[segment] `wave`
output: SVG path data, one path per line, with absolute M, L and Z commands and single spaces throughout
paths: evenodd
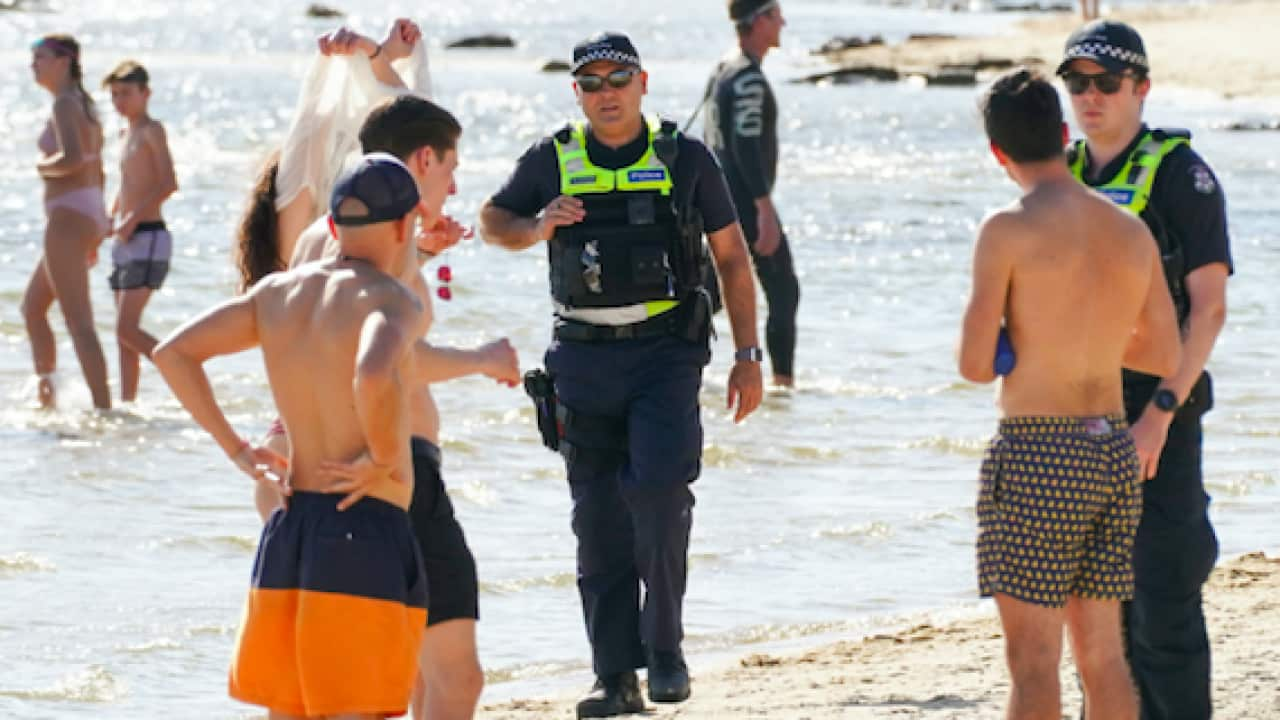
M 967 457 L 982 458 L 987 443 L 986 439 L 960 438 L 936 435 L 925 438 L 911 441 L 902 446 L 906 449 L 924 449 L 938 451 L 949 454 L 955 454 Z
M 960 519 L 956 512 L 946 509 L 933 511 L 918 513 L 913 517 L 912 527 L 921 528 L 938 524 L 942 524 Z
M 498 492 L 487 483 L 473 478 L 458 485 L 450 485 L 447 490 L 451 497 L 465 500 L 469 503 L 483 507 L 490 507 L 498 500 Z
M 731 468 L 743 466 L 745 460 L 744 454 L 738 446 L 728 446 L 712 443 L 704 445 L 702 456 L 702 463 L 703 467 L 722 468 Z
M 540 588 L 556 588 L 572 586 L 576 583 L 576 572 L 559 572 L 539 576 L 519 578 L 497 581 L 480 581 L 479 586 L 481 594 L 506 595 L 513 595 L 529 589 Z
M 250 554 L 256 551 L 258 542 L 257 538 L 251 536 L 229 535 L 217 535 L 215 536 L 187 536 L 167 537 L 148 543 L 149 548 L 161 547 L 165 548 L 210 550 L 219 551 L 230 550 L 237 553 Z
M 47 560 L 36 557 L 24 552 L 21 552 L 9 555 L 0 555 L 0 577 L 32 572 L 55 572 L 57 567 Z
M 518 664 L 497 668 L 485 669 L 484 673 L 486 685 L 528 679 L 558 676 L 590 668 L 589 664 L 581 661 L 550 661 L 540 663 Z
M 1277 476 L 1272 473 L 1261 471 L 1252 471 L 1243 473 L 1232 473 L 1219 478 L 1208 477 L 1205 482 L 1206 488 L 1216 495 L 1225 495 L 1237 497 L 1251 495 L 1257 488 L 1274 487 L 1277 483 Z
M 817 378 L 802 378 L 799 385 L 790 391 L 793 395 L 802 397 L 807 396 L 867 399 L 884 399 L 903 400 L 919 397 L 964 393 L 971 392 L 975 387 L 971 384 L 959 381 L 925 386 L 902 386 L 851 381 L 846 378 L 832 377 L 819 377 Z M 903 357 L 910 357 L 913 353 L 902 352 Z M 883 354 L 890 355 L 895 354 L 886 350 Z
M 145 654 L 170 650 L 175 650 L 182 649 L 183 645 L 177 641 L 166 637 L 126 646 L 121 646 L 116 649 L 129 654 Z
M 791 446 L 784 449 L 795 459 L 807 461 L 837 461 L 845 454 L 836 448 L 826 447 L 802 446 Z
M 43 689 L 10 689 L 0 688 L 0 697 L 7 697 L 24 700 L 105 704 L 116 701 L 125 694 L 123 684 L 103 666 L 94 665 L 65 678 L 52 687 Z
M 814 538 L 851 539 L 862 541 L 878 541 L 894 536 L 894 530 L 889 524 L 877 521 L 862 525 L 852 526 L 842 526 L 818 530 L 813 533 Z
M 217 624 L 213 625 L 198 625 L 190 627 L 184 630 L 184 634 L 190 637 L 215 636 L 222 637 L 232 637 L 237 633 L 239 628 L 238 624 Z
M 690 651 L 708 651 L 734 649 L 743 646 L 846 631 L 865 625 L 865 621 L 836 620 L 832 621 L 788 624 L 766 624 L 739 628 L 725 632 L 708 635 L 690 634 L 685 642 Z

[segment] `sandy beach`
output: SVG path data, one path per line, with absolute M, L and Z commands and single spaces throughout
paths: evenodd
M 773 718 L 791 720 L 898 718 L 951 719 L 1000 717 L 1008 689 L 1000 627 L 993 610 L 989 614 L 941 625 L 923 623 L 899 632 L 844 642 L 797 654 L 752 654 L 741 658 L 735 666 L 709 672 L 694 671 L 694 696 L 682 706 L 651 706 L 645 717 L 715 720 L 730 718 Z M 1206 591 L 1206 613 L 1214 648 L 1215 716 L 1235 720 L 1259 720 L 1280 717 L 1280 588 L 1280 560 L 1256 552 L 1224 563 L 1215 571 Z M 534 718 L 573 718 L 574 697 L 518 700 L 485 706 L 478 716 L 490 720 L 526 720 Z M 1078 717 L 1080 697 L 1067 656 L 1062 669 L 1065 717 Z
M 1143 37 L 1152 68 L 1152 82 L 1213 91 L 1228 96 L 1280 97 L 1280 72 L 1273 28 L 1280 27 L 1280 2 L 1256 1 L 1168 7 L 1154 6 L 1130 9 L 1106 15 L 1132 24 Z M 1046 65 L 1051 73 L 1060 59 L 1067 36 L 1082 23 L 1076 13 L 1061 13 L 1019 21 L 1016 32 L 997 36 L 910 40 L 901 44 L 844 50 L 829 56 L 838 65 L 867 65 L 888 66 L 907 71 L 934 68 L 951 63 L 972 64 L 981 59 L 1003 58 L 1022 63 Z
M 802 720 L 892 718 L 959 719 L 1001 717 L 1009 688 L 1001 630 L 992 605 L 983 612 L 952 622 L 921 621 L 895 632 L 845 640 L 806 651 L 745 654 L 727 667 L 699 668 L 694 662 L 694 697 L 680 706 L 650 706 L 644 717 L 713 720 L 732 718 L 770 718 Z M 1280 98 L 1280 71 L 1271 28 L 1280 27 L 1280 2 L 1251 2 L 1190 6 L 1136 8 L 1108 15 L 1134 25 L 1144 36 L 1156 83 L 1212 91 L 1224 97 Z M 1215 715 L 1234 720 L 1260 720 L 1280 717 L 1280 575 L 1280 559 L 1254 552 L 1220 564 L 1206 589 L 1206 611 L 1214 652 Z M 911 40 L 900 44 L 839 51 L 826 56 L 835 66 L 874 66 L 924 74 L 948 64 L 971 65 L 1002 58 L 1054 69 L 1067 36 L 1081 23 L 1075 13 L 1023 19 L 1011 35 Z M 478 716 L 489 720 L 519 720 L 574 717 L 575 696 L 563 695 L 486 704 Z M 1078 718 L 1081 700 L 1068 651 L 1063 660 L 1064 718 Z
M 777 95 L 783 155 L 776 191 L 802 281 L 796 392 L 769 393 L 760 412 L 741 424 L 723 409 L 735 344 L 724 316 L 701 396 L 704 440 L 684 611 L 695 693 L 689 704 L 649 709 L 651 718 L 996 718 L 1008 690 L 994 611 L 974 596 L 974 495 L 978 465 L 997 415 L 992 388 L 960 381 L 953 360 L 977 220 L 1018 193 L 983 143 L 973 81 L 937 91 L 915 80 L 835 85 L 789 82 L 835 65 L 808 52 L 840 34 L 902 38 L 911 32 L 999 35 L 991 39 L 910 43 L 921 63 L 942 62 L 964 47 L 1002 57 L 1038 53 L 1054 60 L 1076 19 L 1069 15 L 948 11 L 932 0 L 782 0 L 787 17 L 782 49 L 769 54 L 766 71 Z M 108 415 L 88 412 L 90 400 L 61 311 L 50 309 L 65 404 L 54 414 L 26 408 L 37 390 L 21 298 L 44 246 L 47 218 L 34 162 L 54 97 L 32 79 L 30 43 L 46 33 L 69 32 L 83 42 L 83 76 L 103 122 L 107 198 L 119 189 L 125 125 L 98 79 L 126 57 L 142 62 L 151 74 L 150 115 L 164 124 L 181 189 L 163 208 L 175 245 L 166 284 L 148 301 L 142 327 L 162 337 L 236 292 L 231 248 L 253 178 L 286 132 L 319 36 L 344 20 L 306 18 L 305 3 L 30 2 L 28 12 L 0 12 L 9 105 L 0 155 L 0 202 L 7 214 L 0 261 L 0 482 L 9 505 L 0 543 L 0 718 L 127 720 L 166 717 L 265 720 L 265 712 L 228 697 L 227 680 L 261 529 L 251 487 L 145 362 L 138 400 Z M 1280 559 L 1280 385 L 1280 324 L 1275 320 L 1280 132 L 1236 133 L 1232 124 L 1280 122 L 1280 84 L 1266 27 L 1279 26 L 1280 0 L 1203 7 L 1132 0 L 1166 10 L 1137 10 L 1156 65 L 1151 122 L 1189 128 L 1227 190 L 1234 262 L 1228 322 L 1210 364 L 1219 386 L 1204 438 L 1205 478 L 1226 560 L 1261 549 Z M 445 483 L 479 570 L 478 652 L 489 681 L 478 718 L 567 720 L 589 682 L 589 654 L 575 579 L 576 546 L 563 458 L 542 447 L 526 394 L 481 377 L 439 387 Z M 424 25 L 438 101 L 466 126 L 450 214 L 467 225 L 533 142 L 583 114 L 566 75 L 536 70 L 542 58 L 567 58 L 581 37 L 604 27 L 628 32 L 652 71 L 643 109 L 686 121 L 703 94 L 708 74 L 735 39 L 723 3 L 480 0 L 376 6 L 325 0 L 365 33 L 380 34 L 401 11 Z M 469 348 L 508 335 L 527 369 L 542 364 L 554 324 L 544 251 L 509 252 L 475 239 L 427 268 L 434 288 L 441 263 L 451 267 L 453 301 L 433 304 L 432 344 Z M 1220 719 L 1280 718 L 1277 563 L 1251 558 L 1209 588 Z M 210 378 L 239 434 L 257 439 L 278 414 L 259 352 L 214 360 Z M 110 238 L 89 276 L 96 326 L 114 388 L 120 388 Z M 451 40 L 496 32 L 511 35 L 515 48 L 446 50 Z M 1176 78 L 1180 62 L 1211 90 Z M 1067 681 L 1068 713 L 1078 708 L 1078 691 Z

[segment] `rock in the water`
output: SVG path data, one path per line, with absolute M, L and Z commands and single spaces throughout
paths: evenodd
M 513 48 L 516 44 L 513 38 L 505 35 L 491 34 L 465 37 L 451 42 L 445 46 L 449 49 L 478 48 Z
M 1239 132 L 1264 131 L 1280 131 L 1280 119 L 1268 121 L 1237 121 L 1229 123 L 1221 128 L 1228 131 Z
M 316 18 L 339 18 L 345 15 L 344 11 L 318 4 L 311 4 L 306 11 L 307 17 Z
M 1041 2 L 994 2 L 991 9 L 998 12 L 1075 12 L 1075 5 L 1068 1 L 1045 0 Z
M 572 66 L 568 61 L 552 59 L 550 60 L 545 60 L 540 67 L 540 71 L 546 73 L 565 73 L 569 72 Z
M 913 33 L 908 36 L 908 42 L 923 42 L 949 40 L 953 40 L 957 38 L 955 34 L 939 33 Z
M 1010 69 L 1020 64 L 1028 64 L 1026 63 L 1018 63 L 1009 58 L 992 58 L 980 57 L 973 63 L 972 67 L 975 71 L 998 70 L 1003 70 Z
M 874 35 L 867 38 L 860 36 L 842 36 L 834 37 L 819 47 L 811 51 L 811 55 L 821 55 L 835 53 L 852 49 L 884 45 L 884 38 L 879 35 Z
M 965 65 L 944 65 L 927 74 L 925 78 L 928 85 L 933 86 L 971 86 L 977 83 L 976 71 L 973 66 Z
M 901 76 L 897 69 L 890 67 L 871 65 L 855 65 L 839 68 L 834 70 L 807 76 L 791 81 L 793 83 L 803 83 L 818 84 L 822 83 L 845 84 L 859 80 L 882 81 L 897 81 Z

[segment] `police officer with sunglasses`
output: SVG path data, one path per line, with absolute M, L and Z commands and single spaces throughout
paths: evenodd
M 737 353 L 728 380 L 728 404 L 738 422 L 755 410 L 763 397 L 751 262 L 722 171 L 705 145 L 680 133 L 673 123 L 643 116 L 640 105 L 649 81 L 633 43 L 622 33 L 599 33 L 579 43 L 573 51 L 573 87 L 587 122 L 574 122 L 534 144 L 520 159 L 506 184 L 482 207 L 480 225 L 485 241 L 514 251 L 546 243 L 555 313 L 554 340 L 545 357 L 549 376 L 526 376 L 526 385 L 536 402 L 544 443 L 564 455 L 573 503 L 572 526 L 578 541 L 578 583 L 597 682 L 577 706 L 578 717 L 607 717 L 644 710 L 635 669 L 648 667 L 648 697 L 655 702 L 681 702 L 690 695 L 689 675 L 681 650 L 688 547 L 694 501 L 690 486 L 700 472 L 702 437 L 698 399 L 703 367 L 709 359 L 710 299 L 703 285 L 704 233 L 718 269 Z
M 1125 402 L 1144 477 L 1144 510 L 1134 550 L 1135 597 L 1123 606 L 1127 653 L 1141 701 L 1143 720 L 1203 720 L 1211 716 L 1209 642 L 1202 609 L 1201 590 L 1216 560 L 1219 546 L 1209 519 L 1201 465 L 1201 416 L 1212 407 L 1212 388 L 1205 367 L 1226 318 L 1226 280 L 1233 271 L 1223 192 L 1213 172 L 1191 147 L 1189 131 L 1152 129 L 1142 121 L 1143 106 L 1151 87 L 1147 54 L 1138 32 L 1123 23 L 1104 20 L 1086 24 L 1068 39 L 1059 72 L 1069 93 L 1077 125 L 1086 137 L 1069 148 L 1070 167 L 1077 177 L 1145 221 L 1160 246 L 1166 277 L 1182 329 L 1182 361 L 1176 373 L 1162 378 L 1125 371 Z

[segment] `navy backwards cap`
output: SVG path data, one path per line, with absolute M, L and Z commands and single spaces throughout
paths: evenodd
M 397 158 L 387 153 L 377 152 L 362 156 L 355 167 L 341 176 L 335 185 L 330 198 L 330 213 L 335 226 L 362 226 L 403 219 L 418 205 L 420 197 L 416 182 L 407 167 Z M 358 200 L 366 208 L 363 214 L 341 212 L 340 208 L 347 199 Z
M 640 69 L 641 63 L 639 55 L 632 42 L 626 35 L 616 32 L 599 32 L 580 42 L 574 47 L 571 73 L 575 74 L 588 64 L 599 61 L 608 61 L 624 65 L 630 65 Z
M 1057 68 L 1056 74 L 1063 75 L 1073 60 L 1083 59 L 1092 61 L 1104 67 L 1108 72 L 1119 73 L 1131 68 L 1145 72 L 1150 71 L 1144 45 L 1139 34 L 1130 26 L 1121 22 L 1109 20 L 1098 20 L 1086 24 L 1071 35 L 1066 42 L 1063 60 Z
M 778 0 L 729 0 L 727 7 L 730 20 L 737 23 L 746 23 L 752 21 L 757 16 L 770 10 L 778 4 Z

